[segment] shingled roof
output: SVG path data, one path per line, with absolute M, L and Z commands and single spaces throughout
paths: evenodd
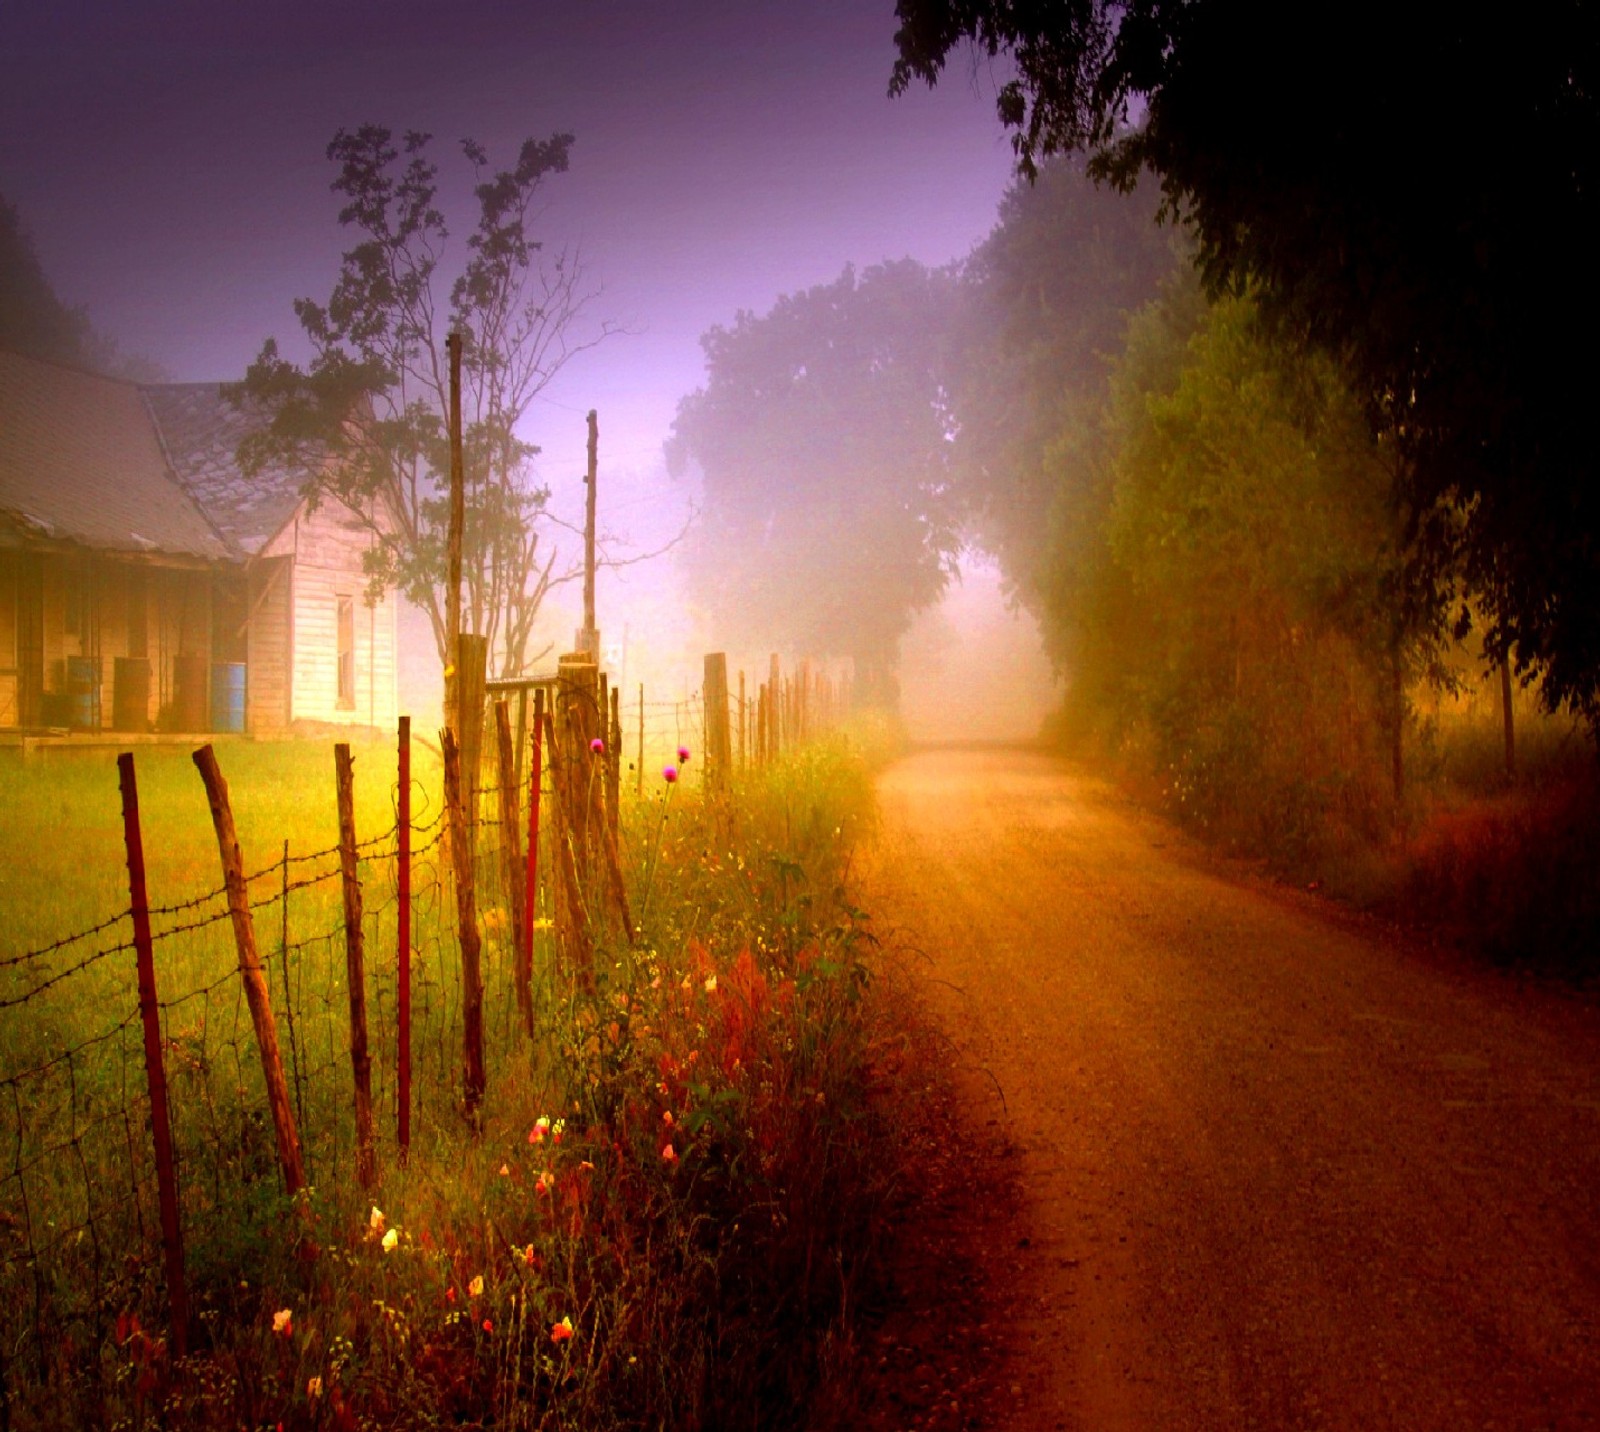
M 235 550 L 246 556 L 256 556 L 296 512 L 302 497 L 302 477 L 283 468 L 270 468 L 248 477 L 241 471 L 235 455 L 241 439 L 264 424 L 265 416 L 256 406 L 237 407 L 225 398 L 220 384 L 145 385 L 142 390 L 176 478 Z
M 229 403 L 220 384 L 136 385 L 0 349 L 0 520 L 38 535 L 103 550 L 190 556 L 206 560 L 239 560 L 258 554 L 292 517 L 302 501 L 302 478 L 286 469 L 270 468 L 247 478 L 235 457 L 240 440 L 266 421 L 261 409 Z
M 25 531 L 104 550 L 189 556 L 222 561 L 239 554 L 173 476 L 143 397 L 136 385 L 0 350 L 0 513 Z

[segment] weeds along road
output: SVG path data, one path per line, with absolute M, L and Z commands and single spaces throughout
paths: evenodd
M 1038 754 L 936 751 L 906 758 L 880 779 L 884 829 L 866 881 L 875 921 L 922 950 L 935 1014 L 950 1037 L 973 1122 L 993 1120 L 1014 1146 L 1020 1206 L 983 1252 L 1000 1273 L 988 1316 L 1010 1364 L 982 1423 L 1015 1429 L 1600 1428 L 1600 1024 L 1593 1004 L 1457 967 L 1216 861 L 1083 775 Z

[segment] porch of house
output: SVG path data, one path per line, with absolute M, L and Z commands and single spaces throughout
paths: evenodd
M 102 735 L 125 743 L 131 738 L 179 740 L 245 731 L 247 584 L 243 574 L 205 564 L 131 559 L 88 551 L 0 548 L 0 743 L 29 752 L 63 744 L 87 745 Z

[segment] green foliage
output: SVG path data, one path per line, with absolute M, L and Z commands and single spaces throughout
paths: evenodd
M 374 541 L 366 566 L 373 590 L 396 587 L 429 614 L 442 660 L 445 656 L 449 456 L 449 373 L 440 323 L 462 336 L 463 448 L 465 505 L 463 628 L 485 635 L 506 672 L 522 671 L 533 622 L 551 583 L 565 579 L 538 528 L 549 490 L 530 485 L 527 464 L 538 450 L 518 432 L 532 402 L 569 360 L 606 336 L 605 324 L 586 332 L 582 269 L 571 252 L 548 257 L 528 230 L 547 179 L 568 169 L 572 135 L 524 141 L 513 168 L 494 172 L 482 147 L 469 140 L 460 147 L 475 179 L 477 218 L 464 259 L 445 293 L 446 220 L 437 203 L 437 168 L 427 154 L 431 136 L 409 131 L 397 147 L 389 129 L 368 125 L 336 134 L 327 154 L 340 169 L 333 187 L 346 201 L 338 220 L 357 235 L 326 304 L 300 299 L 294 309 L 314 355 L 304 370 L 283 358 L 270 338 L 231 397 L 263 408 L 271 420 L 241 445 L 240 460 L 249 472 L 280 464 L 303 475 L 308 493 L 342 501 L 370 528 Z
M 0 347 L 74 366 L 89 366 L 92 331 L 85 313 L 64 306 L 51 285 L 15 208 L 0 195 Z
M 1189 287 L 1139 316 L 1114 376 L 1103 432 L 1098 514 L 1063 484 L 1075 545 L 1059 561 L 1052 613 L 1072 634 L 1074 701 L 1080 719 L 1144 749 L 1174 810 L 1200 830 L 1301 866 L 1323 840 L 1381 829 L 1386 806 L 1384 744 L 1391 718 L 1385 681 L 1395 631 L 1386 603 L 1401 544 L 1388 504 L 1389 471 L 1336 367 L 1316 354 L 1287 348 L 1264 331 L 1246 297 L 1201 307 Z
M 1051 152 L 1087 152 L 1091 171 L 1126 187 L 1147 168 L 1159 176 L 1168 210 L 1188 222 L 1210 294 L 1253 292 L 1284 336 L 1310 339 L 1340 362 L 1371 426 L 1395 444 L 1419 570 L 1405 584 L 1432 588 L 1438 567 L 1458 561 L 1490 624 L 1491 656 L 1513 648 L 1519 669 L 1540 676 L 1545 699 L 1595 714 L 1600 701 L 1600 501 L 1596 494 L 1587 364 L 1572 361 L 1572 337 L 1600 323 L 1590 237 L 1600 225 L 1600 37 L 1591 6 L 1572 0 L 1541 7 L 1537 23 L 1517 26 L 1487 7 L 1301 5 L 1086 1 L 1058 7 L 1018 7 L 987 0 L 900 0 L 894 90 L 938 78 L 952 49 L 967 41 L 1016 65 L 998 100 L 1026 174 Z M 1314 66 L 1274 58 L 1308 55 Z
M 739 314 L 731 328 L 715 327 L 702 340 L 708 367 L 707 386 L 681 401 L 667 455 L 675 471 L 696 463 L 704 476 L 704 512 L 687 552 L 693 594 L 729 644 L 763 648 L 775 640 L 813 654 L 854 657 L 858 694 L 893 705 L 890 677 L 900 638 L 914 614 L 941 594 L 960 544 L 948 467 L 949 408 L 944 360 L 954 278 L 905 259 L 780 299 L 766 315 Z
M 1084 454 L 1063 449 L 1092 428 L 1129 316 L 1156 297 L 1162 280 L 1179 262 L 1172 235 L 1158 230 L 1149 193 L 1124 194 L 1092 182 L 1078 163 L 1059 158 L 1043 165 L 1034 183 L 1016 183 L 1003 198 L 995 228 L 964 264 L 952 403 L 958 415 L 953 470 L 967 522 L 979 541 L 1000 557 L 1009 581 L 1023 601 L 1037 609 L 1046 574 L 1047 525 L 1042 519 L 1067 485 L 1093 482 Z

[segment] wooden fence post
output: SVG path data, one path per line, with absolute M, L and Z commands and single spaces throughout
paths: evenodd
M 364 973 L 363 907 L 358 872 L 358 853 L 353 810 L 353 769 L 349 743 L 334 745 L 347 962 L 347 982 L 350 1017 L 350 1043 L 354 1090 L 357 1180 L 364 1190 L 370 1190 L 376 1182 L 376 1173 Z
M 462 975 L 464 1108 L 469 1121 L 476 1130 L 485 1086 L 483 1027 L 483 994 L 481 968 L 481 940 L 477 925 L 474 864 L 463 797 L 463 761 L 453 733 L 447 727 L 440 733 L 444 760 L 445 796 L 455 880 Z
M 544 718 L 552 787 L 552 830 L 556 867 L 553 878 L 557 891 L 555 906 L 558 946 L 567 954 L 569 963 L 586 987 L 592 986 L 592 949 L 590 944 L 582 890 L 573 852 L 572 825 L 567 800 L 565 767 L 569 760 L 556 736 L 553 714 L 546 712 Z
M 241 971 L 262 1062 L 268 1100 L 273 1119 L 280 1167 L 287 1193 L 293 1198 L 305 1185 L 301 1147 L 286 1085 L 275 1021 L 256 942 L 241 851 L 230 806 L 227 784 L 218 766 L 212 746 L 208 744 L 195 751 L 192 758 L 205 784 L 217 839 Z
M 621 749 L 623 737 L 620 713 L 620 688 L 612 688 L 610 695 L 610 716 L 606 744 L 607 811 L 612 840 L 616 841 L 620 828 L 620 789 Z
M 459 637 L 456 680 L 460 704 L 457 738 L 461 767 L 461 789 L 463 809 L 467 816 L 469 848 L 475 849 L 479 811 L 478 786 L 481 774 L 481 750 L 485 715 L 487 642 L 482 635 L 464 633 Z
M 747 726 L 747 712 L 745 672 L 741 669 L 739 673 L 738 698 L 738 762 L 741 770 L 746 769 L 748 764 L 746 740 Z
M 398 1058 L 397 1083 L 398 1124 L 397 1137 L 402 1163 L 407 1158 L 410 1144 L 411 1089 L 411 778 L 410 716 L 399 716 L 398 744 L 397 877 L 398 894 L 397 947 Z
M 770 657 L 768 712 L 770 726 L 768 744 L 768 759 L 773 762 L 779 757 L 783 742 L 781 711 L 781 679 L 778 655 L 773 652 Z
M 531 961 L 525 958 L 528 948 L 524 938 L 525 902 L 518 897 L 523 893 L 524 870 L 515 758 L 508 707 L 504 700 L 497 700 L 494 706 L 498 754 L 502 868 L 507 902 L 510 907 L 514 952 L 514 984 L 516 1001 L 527 1035 L 533 1035 L 533 1017 L 531 987 Z
M 522 934 L 523 944 L 518 956 L 528 972 L 531 997 L 532 941 L 537 905 L 538 852 L 542 778 L 542 739 L 545 716 L 545 693 L 542 688 L 535 691 L 529 774 L 528 822 L 525 881 L 523 891 L 524 916 Z
M 638 720 L 638 755 L 636 771 L 636 796 L 642 798 L 644 775 L 645 733 L 645 710 L 644 685 L 640 682 L 639 691 Z
M 161 1042 L 160 1011 L 157 993 L 133 753 L 122 753 L 118 759 L 144 1049 L 156 1167 L 172 1351 L 176 1359 L 186 1356 L 188 1313 L 176 1177 L 167 1088 Z
M 573 852 L 581 883 L 588 890 L 592 879 L 597 818 L 603 807 L 594 788 L 595 760 L 589 743 L 600 734 L 597 704 L 598 671 L 594 663 L 583 653 L 570 653 L 559 658 L 555 713 L 562 755 L 559 772 L 564 820 L 572 835 Z
M 707 787 L 717 791 L 725 791 L 729 783 L 729 768 L 731 763 L 728 700 L 727 662 L 725 653 L 718 652 L 705 655 L 704 662 L 703 693 L 705 717 L 704 752 Z

